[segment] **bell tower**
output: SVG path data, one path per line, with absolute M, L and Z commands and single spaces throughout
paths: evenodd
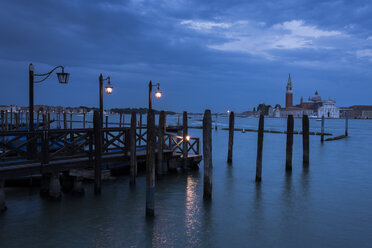
M 293 106 L 293 89 L 291 79 L 290 73 L 288 79 L 288 80 L 286 88 L 286 94 L 285 107 L 287 108 Z

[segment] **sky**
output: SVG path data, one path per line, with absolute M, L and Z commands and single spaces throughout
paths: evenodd
M 372 1 L 357 1 L 275 0 L 271 1 L 203 0 L 128 0 L 124 1 L 70 0 L 1 0 L 0 8 L 0 105 L 16 104 L 23 106 L 28 106 L 28 64 L 33 63 L 36 73 L 44 73 L 61 64 L 70 75 L 68 85 L 60 85 L 55 74 L 45 81 L 35 85 L 35 104 L 98 107 L 98 78 L 101 72 L 104 77 L 109 76 L 114 87 L 113 95 L 104 95 L 104 108 L 125 107 L 135 108 L 148 106 L 148 82 L 159 83 L 163 94 L 162 99 L 154 99 L 152 108 L 176 111 L 202 112 L 206 109 L 223 112 L 229 109 L 239 112 L 252 109 L 261 103 L 285 105 L 285 89 L 289 72 L 292 79 L 295 103 L 299 103 L 302 95 L 306 101 L 317 89 L 322 98 L 336 99 L 338 107 L 362 104 L 372 104 Z

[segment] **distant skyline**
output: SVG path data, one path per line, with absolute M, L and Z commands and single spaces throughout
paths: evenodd
M 285 87 L 290 72 L 293 85 L 294 104 L 298 104 L 302 95 L 305 100 L 317 90 L 324 99 L 336 99 L 338 107 L 371 103 L 372 74 L 372 3 L 368 1 L 300 1 L 293 0 L 277 1 L 232 1 L 224 0 L 208 1 L 164 0 L 98 1 L 2 0 L 0 6 L 0 105 L 28 105 L 28 63 L 33 62 L 36 73 L 45 73 L 55 66 L 63 65 L 70 74 L 69 85 L 59 85 L 55 75 L 40 85 L 35 85 L 35 104 L 98 107 L 98 77 L 100 73 L 111 78 L 114 88 L 114 94 L 104 96 L 104 108 L 139 108 L 148 106 L 147 89 L 149 80 L 161 84 L 163 99 L 154 99 L 153 108 L 161 110 L 201 112 L 207 108 L 219 113 L 228 109 L 240 112 L 251 109 L 261 103 L 285 106 Z

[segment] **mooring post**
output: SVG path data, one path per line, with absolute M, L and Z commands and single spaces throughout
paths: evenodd
M 159 175 L 161 175 L 165 173 L 163 169 L 164 165 L 162 164 L 164 163 L 163 158 L 164 140 L 165 122 L 165 112 L 163 111 L 161 111 L 159 117 L 158 134 L 157 153 L 157 162 L 156 173 Z
M 348 136 L 348 117 L 346 112 L 345 121 L 345 136 Z
M 86 114 L 84 111 L 83 116 L 83 129 L 87 128 L 86 127 Z
M 203 180 L 204 178 L 203 187 L 203 198 L 206 200 L 210 200 L 212 197 L 212 178 L 213 174 L 212 155 L 212 127 L 211 112 L 208 108 L 204 113 L 203 122 L 203 145 L 204 167 L 204 175 Z
M 292 162 L 293 144 L 293 140 L 294 122 L 293 115 L 288 115 L 287 122 L 287 132 L 286 151 L 286 171 L 288 172 L 292 171 Z
M 232 111 L 229 116 L 229 132 L 228 149 L 228 154 L 227 161 L 230 165 L 232 162 L 233 149 L 234 131 L 234 112 Z
M 155 145 L 156 138 L 155 129 L 155 125 L 154 110 L 148 110 L 147 121 L 147 146 L 146 169 L 146 216 L 150 217 L 154 215 L 154 209 L 155 187 Z
M 9 129 L 9 128 L 8 121 L 9 123 L 8 118 L 8 113 L 6 110 L 5 115 L 5 130 L 8 131 Z
M 7 209 L 6 203 L 5 200 L 4 182 L 5 180 L 2 178 L 0 178 L 0 213 L 6 211 Z
M 131 115 L 131 125 L 129 134 L 130 156 L 130 184 L 133 185 L 136 183 L 137 169 L 136 150 L 136 112 L 132 112 Z
M 101 131 L 101 120 L 100 115 L 98 111 L 94 111 L 93 120 L 94 137 L 95 145 L 95 171 L 94 175 L 95 175 L 94 179 L 95 183 L 94 187 L 94 191 L 96 195 L 101 194 L 101 176 L 102 156 L 102 146 L 101 142 L 102 138 Z
M 307 115 L 304 115 L 302 120 L 303 136 L 303 166 L 307 167 L 308 165 L 309 167 L 309 120 Z
M 54 200 L 52 201 L 57 201 L 61 200 L 62 195 L 61 192 L 61 186 L 59 178 L 59 171 L 57 170 L 53 172 L 50 177 L 49 192 L 49 199 Z
M 187 141 L 188 135 L 188 120 L 187 113 L 185 110 L 183 113 L 183 168 L 186 169 L 187 167 L 188 148 L 188 139 Z
M 256 177 L 255 181 L 257 182 L 261 182 L 262 178 L 262 158 L 263 144 L 264 126 L 264 115 L 262 114 L 260 114 L 259 120 L 258 135 L 257 150 L 256 169 Z
M 323 144 L 324 140 L 324 133 L 325 123 L 325 119 L 324 114 L 321 119 L 321 141 Z

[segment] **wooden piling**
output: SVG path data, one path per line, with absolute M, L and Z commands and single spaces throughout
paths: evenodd
M 98 111 L 94 111 L 93 122 L 95 150 L 95 168 L 94 179 L 95 183 L 94 187 L 94 191 L 96 195 L 101 194 L 101 176 L 102 156 L 102 146 L 101 142 L 102 138 L 101 133 L 101 120 L 100 115 Z
M 46 118 L 46 114 L 45 113 L 42 115 L 43 129 L 44 130 L 48 129 L 47 128 L 47 123 L 45 122 L 47 122 Z
M 346 114 L 345 119 L 345 136 L 348 136 L 348 117 Z
M 12 130 L 13 128 L 13 110 L 11 106 L 10 113 L 10 126 Z
M 133 112 L 131 114 L 131 125 L 129 134 L 130 156 L 130 184 L 133 185 L 136 183 L 137 169 L 136 150 L 136 114 L 137 113 Z
M 321 141 L 323 144 L 324 140 L 324 134 L 325 122 L 325 118 L 326 117 L 322 116 L 321 121 Z
M 257 149 L 256 169 L 256 177 L 255 181 L 257 182 L 261 182 L 262 178 L 262 159 L 263 143 L 264 125 L 264 116 L 265 115 L 261 114 L 259 120 L 258 134 Z
M 307 115 L 304 115 L 302 120 L 303 138 L 303 166 L 307 167 L 308 165 L 309 167 L 309 120 Z
M 233 149 L 234 131 L 234 112 L 230 112 L 229 119 L 229 133 L 228 148 L 228 152 L 227 161 L 230 165 L 232 163 Z
M 8 209 L 7 208 L 5 200 L 4 183 L 4 179 L 2 178 L 0 178 L 0 213 L 3 212 L 4 212 Z
M 165 112 L 163 111 L 161 111 L 159 117 L 158 132 L 157 155 L 157 162 L 156 173 L 159 175 L 161 175 L 165 173 L 164 168 L 164 160 L 163 156 L 164 142 L 164 135 L 166 126 L 165 125 Z
M 83 129 L 87 128 L 86 127 L 86 114 L 84 111 L 83 116 Z
M 286 171 L 288 172 L 292 171 L 292 163 L 293 145 L 293 140 L 294 122 L 293 115 L 288 115 L 287 122 L 287 131 L 286 150 Z
M 188 134 L 188 120 L 187 113 L 185 110 L 183 113 L 183 168 L 186 169 L 187 167 L 188 148 L 188 142 L 187 138 Z
M 204 178 L 203 187 L 203 198 L 206 200 L 210 200 L 212 197 L 212 178 L 213 174 L 212 155 L 212 128 L 211 111 L 208 109 L 209 110 L 205 110 L 203 121 L 203 145 L 204 167 L 204 175 L 203 180 Z
M 155 125 L 154 110 L 148 110 L 147 121 L 147 146 L 146 169 L 146 216 L 150 217 L 154 216 L 155 184 L 155 144 L 156 138 L 155 129 Z

